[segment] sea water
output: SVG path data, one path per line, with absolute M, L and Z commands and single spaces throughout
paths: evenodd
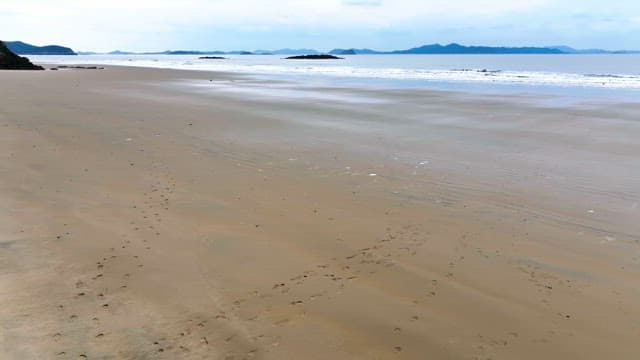
M 75 56 L 31 56 L 35 62 L 54 64 L 96 64 L 238 73 L 268 79 L 276 79 L 327 85 L 381 86 L 398 88 L 411 87 L 439 88 L 476 91 L 506 89 L 510 90 L 564 92 L 569 91 L 597 95 L 619 95 L 629 99 L 640 98 L 640 54 L 599 54 L 595 55 L 364 55 L 346 56 L 341 60 L 286 60 L 284 56 L 268 55 L 229 55 L 223 60 L 199 59 L 199 55 L 97 55 Z

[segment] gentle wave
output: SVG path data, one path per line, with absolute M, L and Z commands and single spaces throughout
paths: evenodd
M 618 89 L 640 89 L 640 76 L 611 74 L 578 74 L 554 72 L 510 71 L 479 69 L 462 69 L 442 70 L 420 69 L 384 68 L 373 68 L 346 66 L 333 66 L 323 62 L 316 64 L 305 62 L 298 65 L 260 65 L 236 63 L 233 59 L 223 60 L 215 63 L 199 60 L 180 61 L 138 59 L 98 60 L 89 58 L 87 59 L 66 59 L 60 62 L 112 65 L 189 70 L 229 72 L 234 73 L 263 74 L 290 75 L 309 75 L 396 80 L 417 80 L 437 82 L 461 82 L 549 86 L 578 87 L 592 87 Z

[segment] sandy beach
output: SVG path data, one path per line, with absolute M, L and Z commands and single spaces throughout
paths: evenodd
M 640 355 L 640 141 L 640 104 L 608 101 L 564 101 L 544 95 L 503 95 L 421 90 L 384 90 L 303 86 L 226 74 L 107 66 L 104 70 L 0 72 L 0 358 L 5 359 L 544 359 L 638 359 Z

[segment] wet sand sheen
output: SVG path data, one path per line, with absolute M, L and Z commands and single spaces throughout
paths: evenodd
M 0 237 L 0 342 L 3 359 L 42 358 L 275 359 L 294 358 L 317 359 L 579 359 L 634 359 L 639 352 L 640 303 L 637 288 L 640 265 L 637 185 L 640 171 L 634 164 L 640 127 L 633 121 L 640 110 L 635 104 L 577 104 L 561 108 L 538 104 L 538 98 L 524 96 L 490 97 L 447 92 L 347 90 L 353 101 L 338 101 L 345 90 L 317 89 L 332 96 L 309 98 L 266 97 L 257 92 L 241 93 L 216 89 L 216 81 L 233 81 L 242 88 L 248 80 L 227 75 L 113 67 L 106 70 L 0 74 L 1 197 Z M 184 85 L 185 78 L 204 86 Z

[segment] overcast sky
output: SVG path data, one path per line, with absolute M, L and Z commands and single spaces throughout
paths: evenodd
M 580 48 L 640 49 L 640 0 L 356 0 L 70 0 L 0 0 L 0 40 L 20 40 L 38 45 L 61 44 L 82 51 L 130 50 L 143 51 L 175 49 L 222 50 L 244 50 L 309 47 L 324 50 L 335 48 L 365 47 L 383 50 L 402 49 L 429 43 L 450 43 L 517 46 L 522 45 L 555 45 L 564 44 Z

